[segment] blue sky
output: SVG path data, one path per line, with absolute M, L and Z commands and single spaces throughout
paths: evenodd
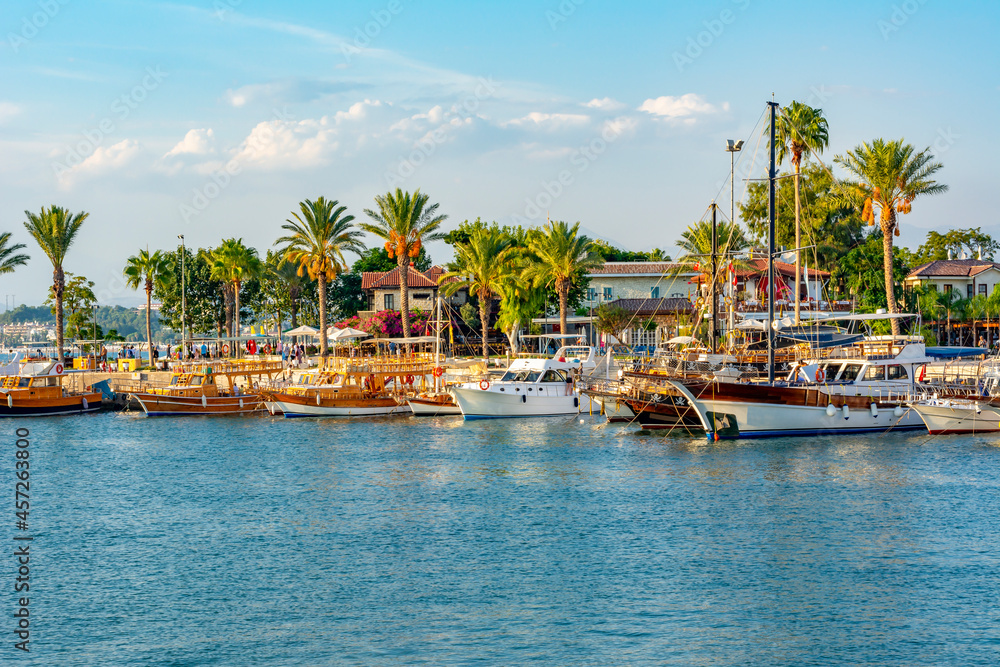
M 670 247 L 716 196 L 725 210 L 729 204 L 727 138 L 747 139 L 741 175 L 761 177 L 765 147 L 754 157 L 757 123 L 772 92 L 781 105 L 797 99 L 822 108 L 829 119 L 831 144 L 824 160 L 874 137 L 903 137 L 921 148 L 929 145 L 946 167 L 939 174 L 951 192 L 916 204 L 902 223 L 902 245 L 918 246 L 929 229 L 981 226 L 1000 238 L 1000 227 L 988 198 L 996 170 L 990 146 L 998 145 L 998 5 L 986 2 L 943 3 L 931 1 L 815 3 L 749 0 L 692 3 L 577 0 L 502 3 L 401 0 L 344 3 L 213 0 L 166 2 L 114 0 L 7 0 L 2 20 L 0 111 L 0 227 L 29 245 L 30 265 L 4 277 L 1 293 L 33 305 L 42 302 L 52 268 L 23 230 L 24 211 L 56 204 L 91 213 L 65 267 L 94 281 L 102 304 L 135 304 L 140 298 L 119 280 L 125 259 L 141 248 L 172 248 L 183 233 L 189 245 L 205 247 L 235 235 L 265 251 L 298 201 L 322 195 L 341 200 L 358 218 L 390 186 L 425 190 L 455 225 L 467 218 L 538 224 L 550 217 L 581 222 L 587 232 L 633 250 Z M 434 260 L 449 260 L 448 246 L 433 245 Z

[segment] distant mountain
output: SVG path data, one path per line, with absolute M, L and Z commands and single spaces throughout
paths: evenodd
M 145 311 L 134 308 L 124 308 L 120 306 L 112 307 L 99 307 L 97 319 L 99 327 L 105 332 L 111 329 L 117 330 L 118 334 L 130 340 L 136 341 L 145 339 Z M 0 325 L 30 322 L 49 323 L 54 324 L 55 318 L 48 306 L 31 306 L 21 305 L 16 308 L 0 314 Z M 159 313 L 153 310 L 151 324 L 154 339 L 159 339 L 158 333 L 163 329 L 159 321 Z

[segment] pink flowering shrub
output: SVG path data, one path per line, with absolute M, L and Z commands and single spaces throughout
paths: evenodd
M 403 337 L 403 331 L 400 311 L 382 310 L 367 318 L 362 318 L 355 316 L 339 322 L 334 323 L 334 327 L 341 328 L 352 327 L 363 331 L 379 338 Z M 417 310 L 410 313 L 411 336 L 417 336 L 424 335 L 429 317 L 428 313 Z

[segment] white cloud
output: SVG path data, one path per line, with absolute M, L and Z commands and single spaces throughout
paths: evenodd
M 210 128 L 203 128 L 201 129 L 193 129 L 188 132 L 183 139 L 164 155 L 164 158 L 181 155 L 204 155 L 214 151 L 214 131 Z
M 57 176 L 61 187 L 71 187 L 78 179 L 97 176 L 121 169 L 133 160 L 141 151 L 138 141 L 126 139 L 108 147 L 99 146 L 92 154 L 79 164 L 64 171 Z
M 317 120 L 289 121 L 277 120 L 259 123 L 250 133 L 234 157 L 234 161 L 242 165 L 246 165 L 270 168 L 290 168 L 294 169 L 313 167 L 325 164 L 329 157 L 338 147 L 335 130 L 330 125 L 327 116 Z
M 679 97 L 665 96 L 653 99 L 647 99 L 638 109 L 667 120 L 673 120 L 687 122 L 692 122 L 697 117 L 717 113 L 721 110 L 728 110 L 729 106 L 726 102 L 720 107 L 710 104 L 697 94 L 689 93 Z
M 20 106 L 9 102 L 0 102 L 0 124 L 1 124 L 21 113 L 22 110 Z
M 625 108 L 624 104 L 608 97 L 606 97 L 601 99 L 595 98 L 583 105 L 584 107 L 605 111 L 615 111 Z
M 509 126 L 532 129 L 558 130 L 586 126 L 591 120 L 588 115 L 558 113 L 552 114 L 537 112 L 532 112 L 523 117 L 511 120 L 501 124 L 504 128 Z

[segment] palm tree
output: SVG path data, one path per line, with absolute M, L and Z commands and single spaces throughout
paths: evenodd
M 233 326 L 233 333 L 237 338 L 240 334 L 240 292 L 243 281 L 259 276 L 263 270 L 263 266 L 256 249 L 245 246 L 241 238 L 224 240 L 221 245 L 211 253 L 211 277 L 228 284 L 234 301 Z M 239 347 L 234 345 L 234 350 Z
M 429 197 L 418 190 L 411 194 L 398 188 L 394 191 L 375 197 L 378 212 L 365 208 L 365 212 L 374 223 L 361 223 L 360 228 L 385 240 L 385 248 L 391 258 L 395 257 L 399 271 L 400 281 L 400 309 L 404 337 L 410 337 L 408 289 L 408 275 L 411 258 L 417 257 L 423 244 L 430 241 L 442 239 L 444 235 L 438 231 L 447 216 L 438 214 L 439 203 L 428 205 Z
M 860 180 L 841 183 L 838 189 L 839 199 L 862 211 L 862 220 L 868 224 L 875 225 L 876 211 L 883 236 L 883 258 L 885 286 L 889 313 L 898 313 L 894 287 L 893 256 L 893 235 L 899 236 L 897 213 L 910 213 L 912 201 L 919 195 L 939 194 L 947 191 L 948 185 L 938 183 L 930 177 L 944 166 L 934 161 L 929 147 L 919 152 L 901 139 L 889 141 L 880 138 L 859 146 L 834 160 Z M 899 319 L 892 318 L 891 323 L 893 335 L 900 335 Z
M 8 245 L 12 236 L 12 232 L 4 232 L 0 234 L 0 274 L 7 274 L 11 273 L 19 266 L 25 265 L 30 258 L 27 254 L 13 254 L 27 246 L 24 244 L 18 244 Z
M 533 280 L 536 285 L 554 286 L 558 296 L 560 313 L 560 333 L 567 334 L 568 297 L 570 289 L 585 271 L 603 265 L 603 259 L 591 250 L 592 241 L 584 235 L 578 235 L 579 222 L 570 227 L 566 222 L 551 221 L 529 239 L 529 249 L 534 259 L 525 271 L 525 278 Z
M 801 268 L 800 250 L 801 246 L 800 229 L 800 169 L 803 156 L 813 153 L 820 153 L 828 144 L 828 125 L 821 109 L 811 107 L 793 100 L 789 106 L 783 108 L 777 122 L 776 133 L 777 162 L 780 164 L 788 154 L 794 167 L 795 209 L 795 324 L 800 323 L 800 300 L 799 296 Z
M 455 246 L 456 255 L 447 272 L 438 279 L 445 296 L 453 294 L 462 288 L 468 288 L 470 294 L 474 294 L 479 299 L 479 313 L 482 330 L 482 350 L 485 359 L 489 358 L 488 338 L 489 318 L 494 297 L 502 294 L 510 274 L 516 249 L 512 245 L 512 239 L 502 233 L 495 224 L 491 226 L 479 225 L 474 227 L 467 243 L 460 243 Z
M 147 249 L 142 251 L 136 256 L 129 257 L 123 272 L 128 286 L 133 289 L 137 289 L 142 284 L 145 290 L 147 299 L 146 314 L 146 336 L 150 358 L 150 366 L 152 366 L 151 302 L 154 285 L 163 290 L 173 270 L 173 265 L 166 255 L 160 251 L 150 253 Z
M 320 330 L 320 354 L 324 359 L 327 355 L 327 321 L 326 292 L 327 282 L 335 279 L 338 274 L 347 270 L 343 252 L 350 251 L 360 254 L 363 250 L 359 231 L 351 224 L 354 219 L 353 215 L 345 215 L 346 207 L 340 205 L 337 200 L 327 200 L 321 195 L 316 201 L 306 200 L 300 203 L 300 214 L 293 211 L 292 216 L 281 228 L 291 233 L 276 240 L 275 245 L 286 244 L 283 250 L 286 260 L 298 265 L 297 273 L 300 277 L 306 274 L 318 283 L 318 291 Z
M 25 210 L 28 221 L 23 224 L 53 265 L 53 293 L 56 311 L 56 331 L 58 360 L 62 361 L 64 344 L 63 329 L 63 295 L 65 287 L 65 275 L 62 267 L 66 254 L 81 226 L 89 214 L 84 212 L 74 214 L 61 207 L 53 206 L 47 209 L 43 207 L 38 215 Z

